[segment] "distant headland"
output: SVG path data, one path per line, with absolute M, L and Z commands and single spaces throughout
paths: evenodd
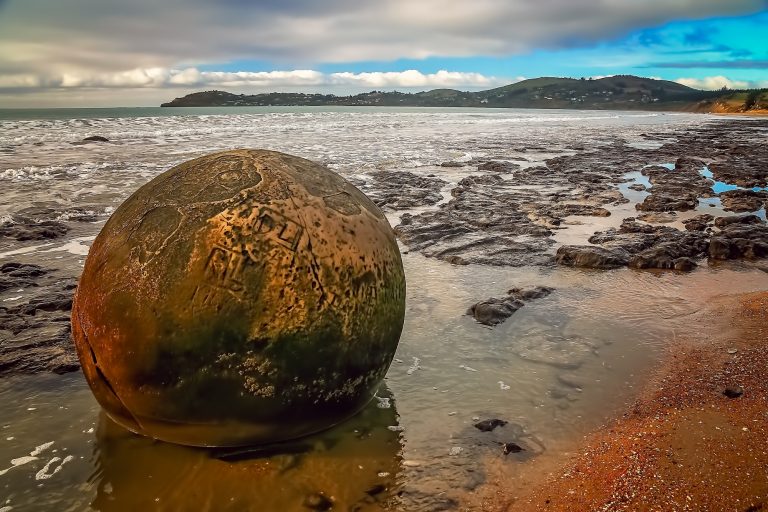
M 544 77 L 527 80 L 488 90 L 473 92 L 445 89 L 413 93 L 374 91 L 347 96 L 313 93 L 286 93 L 276 92 L 247 95 L 215 90 L 192 93 L 161 105 L 165 107 L 283 106 L 350 106 L 457 107 L 581 109 L 677 111 L 719 113 L 768 113 L 768 89 L 705 91 L 691 88 L 675 82 L 627 75 L 617 75 L 598 79 Z

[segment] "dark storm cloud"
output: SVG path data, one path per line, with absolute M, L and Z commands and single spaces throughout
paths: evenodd
M 256 1 L 242 0 L 60 0 L 0 0 L 4 7 L 0 19 L 0 73 L 9 83 L 30 84 L 50 80 L 77 83 L 88 74 L 155 68 L 184 68 L 206 63 L 240 60 L 270 61 L 279 67 L 313 66 L 317 64 L 437 56 L 509 55 L 539 48 L 552 49 L 581 44 L 586 45 L 622 36 L 639 28 L 659 25 L 675 19 L 694 19 L 754 12 L 767 3 L 761 0 L 579 0 L 417 0 L 328 0 L 321 2 L 313 0 Z

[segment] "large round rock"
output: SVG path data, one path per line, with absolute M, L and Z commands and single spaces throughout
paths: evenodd
M 84 268 L 72 311 L 73 332 L 84 373 L 97 399 L 113 419 L 135 432 L 176 443 L 205 446 L 229 446 L 279 441 L 322 430 L 355 413 L 372 398 L 394 355 L 404 319 L 405 281 L 399 251 L 388 221 L 369 199 L 334 172 L 307 160 L 271 151 L 237 150 L 214 154 L 183 163 L 144 185 L 116 210 L 94 242 Z

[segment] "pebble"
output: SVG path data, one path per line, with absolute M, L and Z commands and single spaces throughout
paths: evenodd
M 490 419 L 481 421 L 475 424 L 475 428 L 484 432 L 488 432 L 492 431 L 496 428 L 505 426 L 508 422 L 504 420 L 493 418 L 495 419 Z
M 727 397 L 732 399 L 737 398 L 743 395 L 744 391 L 742 387 L 737 385 L 731 385 L 724 388 L 723 394 Z
M 512 443 L 504 443 L 502 446 L 502 450 L 505 455 L 507 455 L 511 453 L 518 453 L 522 451 L 526 451 L 522 447 L 515 443 L 511 442 Z
M 374 496 L 379 494 L 385 491 L 386 490 L 386 486 L 382 484 L 375 484 L 365 491 L 365 493 L 371 496 Z
M 307 508 L 318 511 L 325 511 L 330 510 L 333 506 L 333 501 L 331 500 L 322 493 L 316 492 L 307 496 L 304 500 L 303 505 Z

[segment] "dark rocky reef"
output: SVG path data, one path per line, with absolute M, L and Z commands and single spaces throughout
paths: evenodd
M 531 264 L 545 264 L 549 258 L 544 254 L 553 243 L 549 238 L 551 232 L 547 227 L 534 223 L 526 212 L 526 203 L 539 201 L 539 194 L 534 191 L 508 191 L 510 184 L 497 173 L 463 178 L 452 191 L 453 199 L 433 211 L 405 216 L 395 230 L 401 240 L 413 250 L 456 264 L 478 263 L 482 264 L 520 266 Z
M 542 298 L 547 296 L 553 291 L 552 287 L 538 286 L 531 289 L 514 288 L 509 290 L 506 297 L 500 298 L 490 298 L 472 305 L 468 310 L 466 314 L 473 317 L 478 322 L 482 324 L 492 326 L 502 323 L 519 309 L 524 306 L 526 301 Z
M 732 183 L 741 187 L 748 188 L 759 187 L 764 188 L 768 186 L 768 173 L 765 166 L 766 147 L 753 147 L 735 142 L 727 139 L 715 143 L 714 148 L 721 151 L 722 156 L 721 160 L 710 163 L 708 167 L 717 181 Z M 745 128 L 738 129 L 734 135 L 745 132 Z
M 643 169 L 642 173 L 647 176 L 652 185 L 649 196 L 643 202 L 636 205 L 636 209 L 648 212 L 668 212 L 692 210 L 698 206 L 698 198 L 711 195 L 711 185 L 709 181 L 698 173 L 705 165 L 703 161 L 687 157 L 681 157 L 676 160 L 674 169 L 670 170 L 664 167 L 656 166 Z
M 714 219 L 714 216 L 707 214 L 702 214 L 683 221 L 683 224 L 688 231 L 704 231 L 708 229 L 711 225 Z
M 641 269 L 670 269 L 688 271 L 697 267 L 696 260 L 707 256 L 713 259 L 756 259 L 768 256 L 768 226 L 755 215 L 714 218 L 714 226 L 720 230 L 714 232 L 708 227 L 713 216 L 704 215 L 693 219 L 686 225 L 687 231 L 681 231 L 671 227 L 642 224 L 632 219 L 625 219 L 620 228 L 597 233 L 590 238 L 591 246 L 563 246 L 558 249 L 556 259 L 558 263 L 569 266 L 591 268 L 615 268 L 625 266 Z
M 748 216 L 744 216 L 741 222 L 731 222 L 723 225 L 722 230 L 711 238 L 708 249 L 709 257 L 716 260 L 743 259 L 756 259 L 768 257 L 768 226 L 764 223 L 756 223 Z
M 557 263 L 568 266 L 584 268 L 603 269 L 609 269 L 621 267 L 626 265 L 629 259 L 628 255 L 625 251 L 608 249 L 599 246 L 577 245 L 564 245 L 557 249 L 556 259 Z
M 721 199 L 724 210 L 741 213 L 746 212 L 752 212 L 764 208 L 768 205 L 768 192 L 738 189 L 722 192 L 719 196 Z
M 6 220 L 0 224 L 0 237 L 12 239 L 19 241 L 47 240 L 61 238 L 71 230 L 66 221 L 87 222 L 94 222 L 98 220 L 97 207 L 91 208 L 84 206 L 58 208 L 41 206 L 33 206 L 20 209 L 14 213 Z
M 494 173 L 508 174 L 520 169 L 520 165 L 515 163 L 504 161 L 492 161 L 494 160 L 481 163 L 479 163 L 478 168 L 479 171 L 485 171 Z
M 0 307 L 0 375 L 17 374 L 27 374 L 43 372 L 66 373 L 80 368 L 71 339 L 70 318 L 73 291 L 76 285 L 73 279 L 57 279 L 53 272 L 38 265 L 10 262 L 0 266 L 0 291 L 23 289 L 25 297 L 30 297 L 26 302 L 10 305 L 4 301 Z
M 0 226 L 0 237 L 10 238 L 19 241 L 40 240 L 60 238 L 65 235 L 69 229 L 64 223 L 56 221 L 36 221 L 27 217 L 19 216 L 14 216 L 12 220 L 3 222 Z
M 452 191 L 453 199 L 435 210 L 413 215 L 405 214 L 396 230 L 401 240 L 412 250 L 456 264 L 527 265 L 546 265 L 554 261 L 566 265 L 595 268 L 631 267 L 691 270 L 698 259 L 708 255 L 710 239 L 718 228 L 712 224 L 714 217 L 706 213 L 684 220 L 685 231 L 656 225 L 678 221 L 678 213 L 700 208 L 700 198 L 720 197 L 725 209 L 736 212 L 752 212 L 764 207 L 768 197 L 768 191 L 738 190 L 715 194 L 712 181 L 701 174 L 706 166 L 719 170 L 714 179 L 726 179 L 744 186 L 763 184 L 768 177 L 768 149 L 761 143 L 763 122 L 757 121 L 722 122 L 676 132 L 675 140 L 655 149 L 638 149 L 618 140 L 592 149 L 548 159 L 545 165 L 515 169 L 512 178 L 499 172 L 465 176 Z M 577 216 L 608 216 L 612 207 L 629 201 L 617 188 L 629 171 L 642 172 L 651 182 L 647 197 L 636 205 L 639 222 L 630 217 L 620 228 L 595 234 L 589 245 L 565 245 L 552 258 L 553 232 L 566 226 L 566 218 Z M 738 257 L 757 257 L 761 252 L 759 243 L 751 250 L 735 249 L 727 253 Z M 502 170 L 493 162 L 471 161 L 481 170 Z M 514 310 L 515 302 L 498 298 L 497 309 Z M 672 170 L 658 164 L 674 161 Z
M 423 177 L 407 171 L 389 171 L 385 170 L 376 172 L 372 176 L 373 184 L 369 186 L 364 185 L 361 187 L 379 208 L 398 210 L 437 204 L 443 198 L 440 191 L 448 182 L 436 177 Z

